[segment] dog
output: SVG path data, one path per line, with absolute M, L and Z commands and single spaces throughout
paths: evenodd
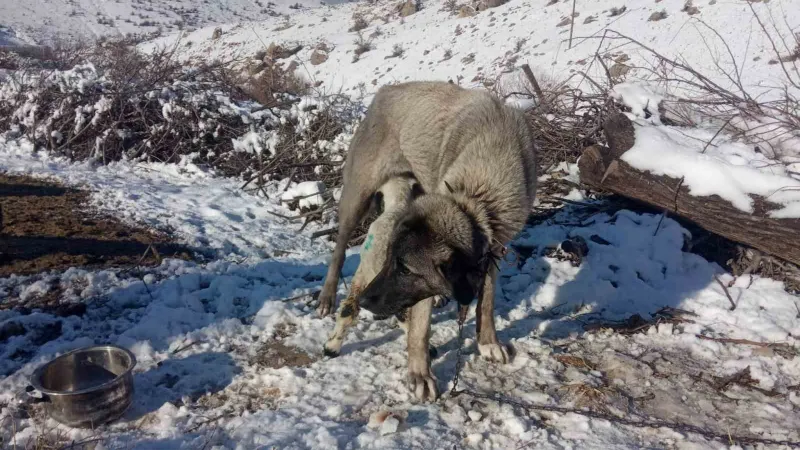
M 363 219 L 379 187 L 391 177 L 408 176 L 418 181 L 423 191 L 406 208 L 393 228 L 383 268 L 356 297 L 359 306 L 379 316 L 390 316 L 410 308 L 408 339 L 408 385 L 420 400 L 432 400 L 438 396 L 428 354 L 428 342 L 433 296 L 438 295 L 454 298 L 463 309 L 478 297 L 476 320 L 478 351 L 484 358 L 506 364 L 509 359 L 508 351 L 497 339 L 494 323 L 494 299 L 497 268 L 492 262 L 522 229 L 532 208 L 536 186 L 536 160 L 532 134 L 522 111 L 505 105 L 501 100 L 486 91 L 466 89 L 446 82 L 420 81 L 381 87 L 373 99 L 366 116 L 353 136 L 345 162 L 343 188 L 339 203 L 339 228 L 335 246 L 319 299 L 318 313 L 323 317 L 332 311 L 347 243 L 354 229 Z
M 390 177 L 375 194 L 373 200 L 373 208 L 378 211 L 378 216 L 369 227 L 366 238 L 362 246 L 359 265 L 350 283 L 350 291 L 346 299 L 342 303 L 337 313 L 335 329 L 323 348 L 325 356 L 334 357 L 338 356 L 347 333 L 349 329 L 355 324 L 360 309 L 357 300 L 359 294 L 381 270 L 384 264 L 393 229 L 397 221 L 403 214 L 405 209 L 417 195 L 421 194 L 421 188 L 416 179 L 406 176 Z M 397 315 L 401 327 L 408 333 L 406 312 Z

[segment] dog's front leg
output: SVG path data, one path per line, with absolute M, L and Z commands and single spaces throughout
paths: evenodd
M 408 321 L 407 347 L 408 353 L 408 380 L 409 388 L 419 401 L 435 401 L 438 395 L 436 380 L 431 371 L 431 361 L 429 351 L 430 330 L 433 296 L 415 304 L 410 310 Z
M 347 298 L 342 302 L 338 312 L 334 331 L 324 346 L 324 356 L 335 357 L 339 356 L 344 340 L 349 329 L 356 323 L 359 312 L 359 306 L 357 300 L 358 295 L 361 290 L 359 286 L 353 283 L 351 291 Z
M 505 364 L 509 362 L 509 355 L 507 349 L 497 338 L 494 320 L 494 304 L 495 290 L 497 275 L 497 269 L 494 265 L 490 265 L 485 278 L 482 294 L 478 300 L 476 316 L 476 326 L 478 338 L 478 348 L 480 355 L 489 360 Z

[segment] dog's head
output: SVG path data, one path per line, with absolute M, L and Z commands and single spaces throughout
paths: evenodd
M 360 306 L 381 317 L 387 317 L 412 306 L 422 300 L 435 295 L 442 295 L 454 298 L 461 304 L 469 304 L 477 294 L 485 275 L 487 267 L 488 239 L 474 218 L 451 197 L 434 194 L 421 196 L 412 202 L 395 226 L 383 268 L 359 296 Z

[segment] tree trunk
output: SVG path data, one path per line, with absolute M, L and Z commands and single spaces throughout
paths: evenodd
M 736 208 L 729 202 L 715 195 L 699 197 L 690 195 L 682 180 L 636 170 L 618 158 L 631 147 L 625 146 L 614 149 L 596 146 L 592 146 L 585 149 L 579 162 L 580 176 L 582 183 L 597 189 L 605 190 L 649 204 L 658 208 L 666 210 L 691 221 L 705 229 L 729 239 L 752 247 L 800 266 L 800 219 L 776 219 L 769 216 L 769 211 L 777 207 L 763 198 L 753 196 L 754 212 L 750 214 Z M 610 143 L 619 141 L 612 138 L 613 130 L 606 129 Z

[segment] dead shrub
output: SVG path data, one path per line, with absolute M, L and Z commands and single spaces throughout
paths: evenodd
M 392 51 L 391 57 L 402 57 L 404 53 L 404 48 L 399 44 L 394 44 Z
M 615 17 L 620 15 L 624 13 L 627 9 L 627 7 L 623 5 L 624 6 L 618 7 L 612 7 L 609 11 L 609 17 Z
M 275 107 L 281 104 L 281 94 L 289 94 L 293 96 L 301 96 L 308 92 L 309 86 L 308 82 L 297 75 L 290 65 L 291 70 L 284 68 L 279 62 L 261 62 L 251 66 L 247 73 L 252 75 L 241 75 L 236 84 L 240 86 L 243 92 L 252 99 L 267 107 Z
M 369 24 L 364 14 L 360 13 L 354 13 L 352 17 L 353 21 L 351 26 L 348 31 L 351 32 L 359 32 L 367 28 Z
M 448 12 L 452 14 L 457 14 L 458 12 L 459 7 L 457 1 L 458 0 L 446 0 L 443 4 L 442 11 Z
M 353 62 L 357 62 L 360 58 L 361 55 L 373 49 L 372 40 L 364 37 L 362 33 L 359 32 L 357 37 L 354 42 L 354 46 L 355 45 Z

